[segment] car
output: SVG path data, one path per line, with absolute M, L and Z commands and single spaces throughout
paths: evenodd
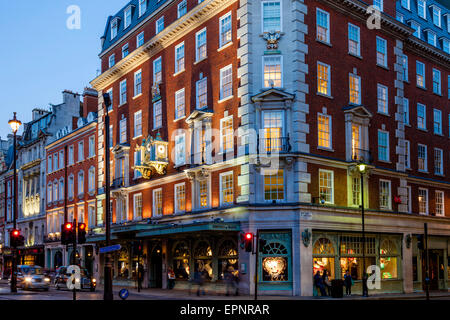
M 57 290 L 63 289 L 67 289 L 67 281 L 72 275 L 67 272 L 68 266 L 60 266 L 56 271 L 55 279 L 54 281 L 54 285 Z M 96 288 L 96 279 L 90 276 L 89 271 L 85 268 L 80 268 L 81 276 L 81 289 L 88 289 L 92 292 L 94 292 Z
M 48 292 L 51 281 L 50 278 L 44 275 L 42 267 L 35 265 L 17 265 L 17 288 L 21 288 L 25 290 L 41 289 Z M 9 283 L 11 283 L 11 277 L 9 277 Z

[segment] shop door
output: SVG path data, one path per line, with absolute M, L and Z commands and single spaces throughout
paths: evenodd
M 429 250 L 429 271 L 430 285 L 429 289 L 432 290 L 438 290 L 439 288 L 439 257 L 440 255 L 439 250 Z M 424 252 L 423 256 L 422 265 L 422 270 L 423 288 L 425 291 L 426 287 L 425 281 L 426 277 L 426 255 Z
M 162 288 L 162 251 L 160 246 L 158 246 L 153 249 L 152 254 L 150 259 L 149 278 L 149 286 L 152 288 Z

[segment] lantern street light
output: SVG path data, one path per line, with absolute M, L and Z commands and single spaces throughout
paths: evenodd
M 14 181 L 13 185 L 14 190 L 13 205 L 13 227 L 16 231 L 17 203 L 17 180 L 16 157 L 16 135 L 21 125 L 21 121 L 16 118 L 16 112 L 14 112 L 13 119 L 8 122 L 13 132 L 13 177 Z M 14 241 L 12 250 L 13 252 L 12 266 L 11 283 L 11 292 L 16 294 L 17 290 L 17 243 L 18 242 Z
M 368 290 L 367 283 L 368 277 L 366 271 L 366 262 L 365 255 L 366 251 L 365 238 L 365 227 L 364 204 L 364 175 L 367 171 L 367 165 L 363 163 L 358 163 L 357 168 L 360 173 L 361 203 L 362 225 L 362 252 L 363 268 L 362 289 L 362 293 L 363 297 L 368 297 Z

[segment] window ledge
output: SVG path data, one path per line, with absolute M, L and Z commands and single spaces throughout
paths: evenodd
M 430 173 L 426 170 L 427 171 L 422 170 L 418 170 L 420 169 L 416 170 L 420 173 L 428 174 Z
M 433 94 L 440 97 L 444 97 L 443 96 L 441 93 L 437 93 L 433 91 Z
M 203 61 L 207 60 L 209 58 L 207 56 L 203 58 L 194 62 L 193 64 L 196 65 L 202 62 Z
M 348 52 L 349 55 L 362 60 L 364 58 L 360 55 L 354 54 L 355 53 Z
M 127 104 L 127 101 L 124 102 L 120 104 L 119 104 L 118 108 L 119 107 L 123 106 Z
M 186 115 L 185 115 L 181 117 L 173 120 L 173 122 L 177 122 L 186 118 Z
M 424 132 L 428 132 L 428 130 L 426 129 L 417 127 L 417 130 L 419 130 Z
M 235 96 L 233 95 L 230 96 L 225 98 L 224 98 L 220 100 L 219 99 L 217 103 L 221 103 L 231 99 Z
M 331 47 L 332 47 L 332 44 L 328 42 L 321 40 L 317 38 L 316 37 L 316 41 L 323 44 L 328 46 Z
M 388 160 L 378 160 L 379 162 L 387 164 L 392 164 L 392 162 Z
M 141 135 L 133 137 L 132 140 L 135 140 L 142 137 L 142 133 Z
M 434 132 L 434 136 L 435 135 L 443 137 L 445 136 L 441 133 L 438 133 Z
M 133 99 L 134 100 L 138 98 L 144 94 L 140 93 L 139 94 L 134 96 Z
M 173 74 L 173 77 L 175 77 L 184 72 L 186 70 L 184 69 L 182 70 L 181 70 Z
M 186 163 L 182 163 L 184 164 L 178 164 L 173 166 L 173 168 L 177 168 L 182 167 L 186 165 Z
M 325 151 L 333 152 L 335 151 L 334 149 L 320 146 L 318 146 L 317 149 Z
M 378 114 L 389 117 L 392 116 L 388 113 L 386 113 L 379 111 L 377 111 L 377 115 Z
M 422 87 L 422 86 L 416 84 L 416 87 L 423 90 L 427 91 L 427 88 L 426 87 Z
M 316 92 L 316 95 L 324 97 L 330 99 L 334 99 L 334 97 L 330 95 L 325 94 L 318 92 Z
M 217 52 L 219 52 L 227 48 L 233 44 L 233 42 L 231 41 L 227 43 L 228 44 L 222 45 L 219 49 L 218 47 Z
M 390 70 L 387 66 L 383 65 L 381 65 L 377 63 L 376 65 L 379 67 L 388 71 Z

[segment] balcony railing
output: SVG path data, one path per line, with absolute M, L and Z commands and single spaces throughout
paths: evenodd
M 51 235 L 44 236 L 44 243 L 46 243 L 59 242 L 61 239 L 60 235 L 55 234 L 50 236 Z
M 356 148 L 353 148 L 352 153 L 352 160 L 358 162 L 362 162 L 368 164 L 372 163 L 373 162 L 373 158 L 371 152 L 368 150 Z
M 259 141 L 259 152 L 262 153 L 287 153 L 291 151 L 291 146 L 289 141 L 289 137 L 280 137 L 276 138 L 260 138 Z
M 115 178 L 112 183 L 111 187 L 112 189 L 116 189 L 120 188 L 125 187 L 125 182 L 123 177 L 118 177 L 120 178 Z

